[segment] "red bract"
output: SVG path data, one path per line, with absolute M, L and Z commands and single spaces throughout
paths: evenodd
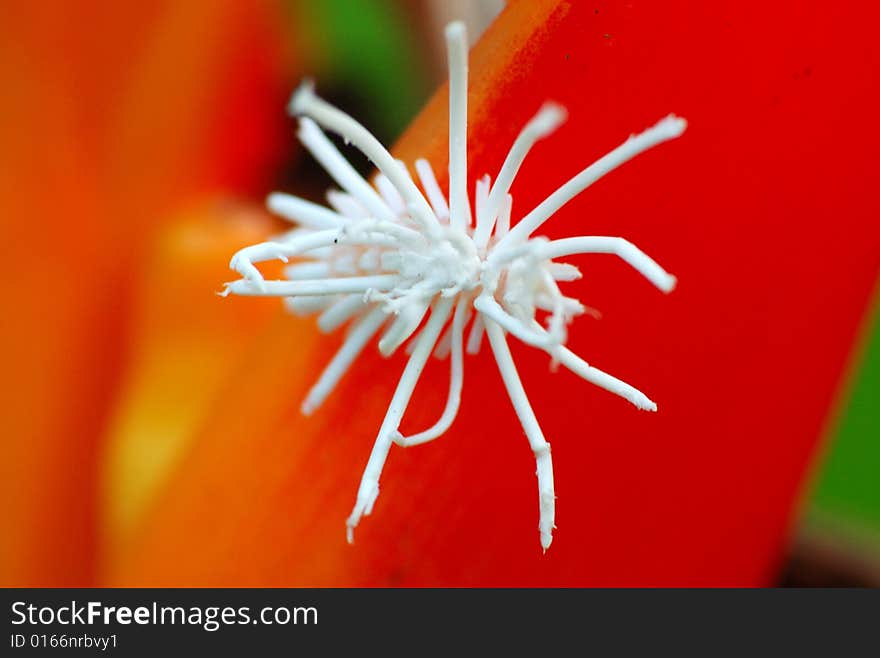
M 425 447 L 393 451 L 384 474 L 381 498 L 351 548 L 345 544 L 344 524 L 364 461 L 404 360 L 367 355 L 314 418 L 300 418 L 297 405 L 340 339 L 318 337 L 309 322 L 282 316 L 259 342 L 196 439 L 195 447 L 108 576 L 113 584 L 402 585 L 768 584 L 779 558 L 794 503 L 880 264 L 880 203 L 872 190 L 880 141 L 871 76 L 878 58 L 870 20 L 839 7 L 770 7 L 746 4 L 513 2 L 471 53 L 470 176 L 496 171 L 519 128 L 548 97 L 568 107 L 569 123 L 533 149 L 514 185 L 514 217 L 520 217 L 574 173 L 624 139 L 671 111 L 689 119 L 690 129 L 680 140 L 647 153 L 604 179 L 564 208 L 545 228 L 551 238 L 586 232 L 627 236 L 679 276 L 678 290 L 665 298 L 610 256 L 580 260 L 585 277 L 568 289 L 605 316 L 573 327 L 570 348 L 646 391 L 660 406 L 657 414 L 647 415 L 564 372 L 549 373 L 546 356 L 515 346 L 514 356 L 554 454 L 558 500 L 556 542 L 545 557 L 535 545 L 534 462 L 488 354 L 467 360 L 463 408 L 450 434 Z M 442 90 L 403 138 L 397 152 L 408 161 L 427 156 L 438 171 L 446 167 L 446 94 Z M 447 369 L 434 365 L 421 383 L 403 431 L 431 424 L 445 397 Z

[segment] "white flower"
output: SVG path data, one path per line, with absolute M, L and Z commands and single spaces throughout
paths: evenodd
M 446 29 L 450 76 L 449 205 L 427 160 L 415 162 L 421 190 L 407 170 L 361 124 L 316 96 L 310 83 L 303 84 L 292 96 L 289 109 L 299 120 L 299 139 L 342 188 L 327 194 L 332 210 L 286 194 L 270 194 L 268 208 L 299 225 L 283 238 L 241 249 L 229 265 L 244 277 L 227 285 L 224 294 L 281 296 L 295 313 L 319 313 L 318 326 L 327 333 L 352 320 L 345 342 L 302 403 L 302 412 L 309 415 L 322 403 L 367 344 L 381 332 L 378 344 L 382 355 L 391 355 L 412 336 L 410 355 L 376 439 L 347 524 L 349 542 L 362 516 L 370 514 L 379 492 L 380 475 L 392 443 L 407 447 L 433 440 L 446 432 L 458 412 L 463 378 L 463 352 L 477 353 L 485 332 L 507 390 L 536 459 L 540 510 L 539 530 L 542 548 L 550 547 L 554 525 L 555 500 L 550 450 L 524 391 L 506 341 L 506 333 L 548 353 L 552 359 L 588 381 L 626 399 L 640 409 L 655 411 L 657 406 L 637 389 L 591 366 L 565 347 L 567 325 L 586 310 L 578 301 L 563 295 L 558 284 L 581 277 L 576 267 L 557 260 L 576 254 L 608 253 L 621 257 L 663 292 L 671 291 L 676 280 L 645 254 L 623 238 L 583 236 L 552 241 L 531 235 L 559 208 L 605 174 L 648 148 L 681 135 L 687 122 L 671 115 L 625 142 L 571 179 L 511 227 L 511 184 L 530 147 L 565 121 L 564 109 L 547 102 L 519 133 L 493 185 L 487 175 L 476 182 L 476 211 L 471 213 L 466 186 L 467 51 L 463 24 L 453 22 Z M 450 357 L 450 387 L 445 409 L 432 427 L 405 438 L 397 430 L 422 370 L 431 354 Z M 339 134 L 369 158 L 379 170 L 374 187 L 357 174 L 320 128 Z M 295 256 L 304 259 L 286 269 L 287 280 L 265 281 L 254 264 L 276 258 L 286 261 Z M 535 318 L 539 312 L 546 313 L 545 326 Z

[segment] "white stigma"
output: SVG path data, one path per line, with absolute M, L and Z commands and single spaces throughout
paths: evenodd
M 589 310 L 577 300 L 564 295 L 558 285 L 581 277 L 576 267 L 557 259 L 586 254 L 616 254 L 665 294 L 674 289 L 676 279 L 630 242 L 618 237 L 581 236 L 552 241 L 533 235 L 558 209 L 604 175 L 649 148 L 682 135 L 687 122 L 671 115 L 626 141 L 569 180 L 511 227 L 511 184 L 533 144 L 552 133 L 566 118 L 565 109 L 547 102 L 519 133 L 493 184 L 487 175 L 475 181 L 475 213 L 471 211 L 467 190 L 467 55 L 464 25 L 453 22 L 446 30 L 450 75 L 449 198 L 443 193 L 427 160 L 414 163 L 419 182 L 358 122 L 318 97 L 308 80 L 293 95 L 288 108 L 299 120 L 298 138 L 341 188 L 328 193 L 329 208 L 279 192 L 268 197 L 268 208 L 298 226 L 278 239 L 241 249 L 229 264 L 243 278 L 227 284 L 223 294 L 278 296 L 297 314 L 319 313 L 318 328 L 327 333 L 351 322 L 342 347 L 327 366 L 302 403 L 303 414 L 311 414 L 323 403 L 365 347 L 378 337 L 379 352 L 388 357 L 406 343 L 409 356 L 366 465 L 347 526 L 348 541 L 363 516 L 370 514 L 379 492 L 379 480 L 392 443 L 406 448 L 439 438 L 453 423 L 461 403 L 464 353 L 478 353 L 485 332 L 509 396 L 536 458 L 539 496 L 539 532 L 542 549 L 550 547 L 556 514 L 551 453 L 525 392 L 507 344 L 507 334 L 546 352 L 554 361 L 589 382 L 627 400 L 641 410 L 656 411 L 656 404 L 634 387 L 588 364 L 565 347 L 569 323 Z M 451 361 L 447 402 L 434 426 L 407 437 L 398 430 L 418 380 L 431 355 Z M 372 185 L 360 176 L 322 131 L 333 131 L 371 160 L 379 171 Z M 286 268 L 284 280 L 266 281 L 255 264 L 269 260 L 299 260 Z

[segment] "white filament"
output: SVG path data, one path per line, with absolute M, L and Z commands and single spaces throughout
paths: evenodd
M 517 137 L 506 158 L 499 173 L 495 184 L 492 188 L 485 209 L 489 221 L 493 220 L 499 211 L 501 204 L 509 193 L 510 187 L 526 156 L 536 141 L 552 133 L 565 119 L 567 114 L 564 108 L 552 102 L 548 102 L 543 105 L 538 112 L 526 125 Z M 479 244 L 484 244 L 489 235 L 482 235 L 478 233 L 476 239 Z M 478 212 L 477 222 L 479 226 L 480 217 Z
M 362 310 L 366 304 L 363 296 L 351 295 L 341 299 L 334 304 L 320 315 L 317 321 L 318 327 L 322 332 L 327 333 L 334 331 Z
M 552 531 L 555 526 L 555 494 L 550 445 L 545 439 L 524 390 L 502 330 L 493 320 L 487 318 L 485 322 L 487 334 L 504 384 L 536 459 L 539 499 L 539 523 L 540 543 L 545 552 L 552 542 Z
M 657 263 L 634 245 L 623 238 L 615 237 L 609 237 L 583 236 L 552 241 L 543 245 L 540 250 L 541 255 L 548 259 L 560 258 L 576 254 L 612 254 L 618 256 L 641 274 L 660 290 L 667 293 L 674 289 L 676 282 L 676 278 L 668 273 Z
M 323 101 L 315 95 L 313 87 L 309 81 L 301 85 L 291 98 L 289 109 L 294 116 L 308 116 L 318 123 L 342 136 L 353 144 L 366 155 L 391 182 L 401 195 L 416 220 L 420 222 L 425 230 L 431 232 L 436 230 L 437 222 L 429 205 L 406 172 L 377 139 L 351 117 Z
M 413 392 L 441 330 L 449 318 L 453 300 L 449 298 L 441 298 L 436 304 L 399 381 L 380 429 L 359 486 L 355 506 L 347 521 L 347 538 L 349 543 L 353 542 L 353 532 L 362 517 L 370 514 L 379 492 L 379 479 L 392 442 Z
M 244 296 L 278 296 L 285 297 L 315 295 L 332 295 L 344 293 L 365 293 L 371 290 L 381 290 L 393 288 L 399 279 L 396 275 L 375 275 L 359 277 L 342 277 L 316 280 L 296 281 L 264 281 L 257 283 L 244 279 L 227 284 L 224 294 L 232 293 Z
M 309 391 L 301 406 L 301 410 L 304 415 L 311 415 L 324 401 L 381 326 L 386 320 L 386 314 L 379 308 L 375 308 L 360 319 L 346 338 L 342 346 L 324 370 L 317 381 Z
M 344 225 L 348 220 L 344 217 L 322 206 L 291 195 L 280 193 L 272 193 L 267 198 L 267 206 L 271 212 L 299 225 L 316 230 L 338 228 Z
M 683 133 L 687 125 L 685 120 L 670 114 L 650 128 L 639 134 L 632 136 L 618 147 L 576 175 L 560 187 L 520 221 L 499 244 L 499 248 L 504 243 L 510 244 L 528 237 L 545 221 L 559 210 L 562 206 L 609 172 L 646 150 L 663 142 L 676 138 Z
M 449 79 L 449 176 L 451 225 L 461 231 L 470 224 L 470 211 L 467 190 L 467 79 L 468 75 L 467 50 L 467 41 L 464 24 L 460 22 L 453 22 L 446 27 L 445 33 L 448 55 Z
M 405 215 L 406 211 L 406 206 L 405 202 L 400 194 L 387 177 L 383 174 L 379 173 L 375 179 L 376 186 L 385 202 L 395 215 L 400 216 Z
M 374 188 L 367 183 L 348 162 L 312 120 L 306 117 L 301 117 L 298 135 L 301 141 L 315 158 L 336 181 L 340 186 L 359 201 L 376 219 L 394 220 L 394 216 Z
M 424 159 L 420 159 L 415 161 L 415 166 L 423 188 L 429 199 L 432 209 L 439 220 L 449 220 L 450 211 L 443 193 L 438 184 L 432 168 L 428 161 Z
M 404 447 L 419 445 L 438 438 L 447 431 L 456 417 L 460 404 L 463 381 L 463 331 L 467 313 L 467 298 L 461 298 L 456 306 L 450 331 L 451 352 L 450 367 L 450 382 L 446 405 L 441 416 L 434 425 L 423 431 L 408 437 L 403 436 L 399 431 L 395 432 L 393 438 L 395 443 Z

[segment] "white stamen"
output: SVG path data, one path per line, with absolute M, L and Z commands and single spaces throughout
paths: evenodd
M 510 244 L 525 239 L 569 201 L 609 172 L 646 150 L 663 142 L 680 136 L 686 128 L 686 121 L 670 114 L 652 127 L 637 135 L 632 136 L 618 147 L 576 175 L 554 192 L 518 223 L 496 247 L 500 249 L 503 244 Z
M 389 356 L 415 332 L 428 310 L 428 303 L 408 305 L 401 309 L 397 317 L 379 341 L 379 350 L 385 356 Z
M 433 357 L 438 360 L 444 360 L 449 356 L 452 345 L 452 335 L 453 325 L 449 325 L 439 339 L 433 353 Z
M 475 195 L 476 226 L 473 237 L 474 242 L 478 250 L 484 249 L 488 241 L 495 223 L 495 215 L 487 212 L 487 208 L 489 201 L 490 176 L 486 175 L 477 181 Z
M 335 211 L 289 195 L 273 194 L 266 200 L 270 210 L 300 225 L 279 238 L 243 248 L 234 255 L 229 266 L 243 277 L 227 285 L 222 295 L 278 296 L 297 315 L 319 312 L 318 329 L 330 333 L 350 321 L 344 342 L 301 404 L 304 415 L 312 413 L 327 398 L 367 344 L 378 336 L 379 353 L 389 357 L 405 342 L 409 358 L 387 410 L 360 483 L 354 508 L 346 523 L 349 542 L 362 516 L 370 514 L 379 492 L 379 480 L 392 443 L 407 447 L 436 439 L 450 428 L 460 407 L 464 373 L 463 353 L 478 354 L 485 332 L 509 396 L 535 456 L 538 478 L 540 543 L 545 550 L 551 544 L 554 525 L 555 498 L 551 455 L 512 359 L 505 332 L 542 351 L 575 374 L 645 410 L 656 411 L 656 404 L 634 387 L 594 367 L 565 347 L 570 324 L 578 315 L 598 313 L 563 293 L 560 284 L 582 278 L 577 266 L 554 260 L 581 254 L 613 254 L 622 259 L 665 293 L 673 289 L 676 278 L 624 238 L 585 236 L 554 240 L 530 236 L 556 211 L 599 178 L 646 149 L 680 135 L 687 123 L 671 115 L 629 140 L 570 179 L 511 228 L 511 185 L 532 145 L 549 134 L 565 119 L 565 109 L 547 102 L 518 134 L 493 184 L 487 174 L 475 182 L 475 219 L 468 200 L 467 125 L 467 51 L 463 25 L 454 23 L 446 31 L 450 72 L 449 97 L 449 204 L 427 160 L 414 162 L 422 192 L 403 162 L 396 160 L 361 124 L 316 96 L 311 83 L 303 83 L 290 100 L 290 111 L 300 118 L 299 137 L 342 189 L 328 191 L 328 201 Z M 427 429 L 405 438 L 398 428 L 429 356 L 443 359 L 451 354 L 446 403 L 437 421 Z M 374 162 L 379 170 L 372 185 L 356 172 L 318 125 L 340 135 Z M 257 263 L 294 257 L 306 259 L 285 268 L 286 281 L 265 281 Z M 463 336 L 472 311 L 476 311 L 465 345 Z M 546 312 L 545 327 L 536 319 Z
M 499 240 L 509 233 L 510 225 L 513 199 L 511 195 L 507 194 L 502 202 L 495 228 L 495 237 Z
M 495 184 L 491 190 L 486 208 L 486 214 L 491 215 L 497 214 L 504 199 L 508 194 L 513 181 L 530 149 L 540 139 L 545 137 L 554 131 L 565 121 L 567 114 L 563 106 L 547 101 L 538 112 L 526 125 L 517 137 L 506 158 L 499 173 Z
M 317 322 L 319 329 L 325 333 L 329 333 L 337 329 L 362 310 L 366 304 L 362 296 L 356 295 L 351 295 L 341 299 L 332 306 L 322 313 Z
M 580 357 L 564 346 L 557 345 L 548 350 L 552 357 L 575 374 L 587 381 L 627 400 L 639 409 L 649 411 L 656 411 L 658 406 L 643 393 L 634 387 L 590 365 Z M 532 327 L 540 333 L 544 329 L 535 322 Z
M 439 220 L 448 220 L 450 213 L 445 196 L 439 186 L 432 168 L 429 162 L 423 158 L 415 161 L 415 166 L 421 183 L 429 200 L 433 210 Z
M 453 22 L 446 27 L 445 33 L 448 55 L 449 79 L 449 189 L 451 225 L 461 230 L 470 224 L 470 211 L 467 190 L 467 81 L 468 73 L 467 50 L 467 41 L 464 24 L 460 22 Z
M 449 335 L 451 340 L 450 383 L 446 406 L 441 416 L 435 424 L 426 430 L 409 437 L 405 437 L 398 431 L 394 432 L 393 441 L 404 448 L 428 442 L 441 436 L 449 429 L 457 414 L 460 403 L 463 380 L 463 352 L 462 347 L 464 327 L 468 313 L 467 299 L 462 297 L 456 306 Z
M 554 259 L 576 254 L 612 254 L 619 257 L 640 273 L 661 291 L 668 293 L 672 291 L 676 284 L 676 278 L 664 270 L 661 266 L 630 242 L 622 238 L 612 237 L 586 236 L 556 240 L 547 243 L 540 248 L 541 255 L 549 259 Z
M 324 207 L 291 195 L 280 193 L 272 193 L 267 198 L 267 207 L 273 213 L 307 228 L 317 230 L 338 228 L 349 222 L 347 218 Z
M 375 178 L 375 184 L 383 199 L 391 209 L 398 217 L 406 214 L 406 206 L 405 202 L 400 194 L 384 174 L 378 173 Z
M 540 349 L 544 349 L 553 345 L 554 341 L 546 335 L 535 332 L 524 326 L 522 322 L 505 311 L 502 307 L 494 298 L 484 295 L 480 295 L 474 301 L 474 308 L 487 319 L 491 319 L 497 323 L 524 343 Z
M 332 305 L 336 300 L 336 296 L 309 296 L 307 297 L 287 297 L 283 298 L 284 305 L 292 314 L 299 316 L 307 316 L 323 310 Z
M 475 355 L 479 353 L 485 331 L 483 316 L 478 313 L 472 323 L 466 346 L 466 351 L 468 354 Z
M 289 279 L 304 280 L 311 279 L 326 278 L 332 274 L 332 269 L 328 262 L 318 261 L 305 261 L 284 267 L 284 275 Z
M 319 247 L 332 245 L 339 238 L 340 230 L 325 230 L 298 236 L 282 242 L 272 241 L 257 244 L 241 249 L 232 257 L 229 267 L 239 272 L 243 276 L 255 281 L 262 281 L 262 276 L 252 263 L 280 259 L 286 262 L 288 258 Z
M 317 97 L 311 84 L 307 82 L 301 85 L 292 97 L 289 106 L 291 113 L 296 116 L 307 115 L 318 123 L 340 135 L 364 153 L 392 183 L 406 202 L 408 208 L 412 206 L 414 218 L 421 222 L 424 229 L 431 232 L 437 229 L 437 222 L 428 204 L 413 181 L 388 152 L 364 127 L 349 116 Z
M 341 187 L 354 197 L 376 218 L 390 221 L 394 219 L 394 215 L 378 194 L 357 172 L 320 129 L 314 121 L 306 117 L 300 117 L 299 139 Z
M 376 249 L 366 249 L 357 260 L 357 267 L 365 271 L 372 272 L 379 270 L 381 262 L 381 253 Z
M 392 438 L 397 430 L 425 364 L 428 359 L 441 330 L 448 320 L 453 302 L 452 298 L 441 298 L 436 304 L 400 379 L 379 432 L 358 489 L 356 504 L 347 521 L 347 538 L 349 543 L 353 543 L 353 532 L 363 515 L 370 515 L 379 491 L 379 480 L 392 442 Z
M 369 341 L 377 332 L 386 319 L 385 313 L 379 308 L 375 308 L 358 321 L 346 338 L 342 346 L 324 370 L 317 381 L 309 391 L 301 406 L 301 410 L 304 415 L 311 415 L 324 401 L 341 379 Z
M 546 265 L 546 269 L 551 275 L 555 281 L 562 282 L 570 282 L 582 278 L 582 274 L 576 266 L 570 264 L 551 262 Z
M 455 318 L 453 315 L 453 322 L 449 325 L 441 336 L 435 349 L 433 355 L 437 360 L 445 360 L 449 355 L 452 349 L 456 324 Z M 462 320 L 462 335 L 465 325 L 471 320 L 470 300 L 463 296 L 459 297 L 459 303 L 463 303 L 467 300 L 466 306 Z
M 643 393 L 634 387 L 590 365 L 567 348 L 559 346 L 554 349 L 554 355 L 560 363 L 577 375 L 589 382 L 627 400 L 639 409 L 656 412 L 658 406 Z
M 400 279 L 395 275 L 371 275 L 373 276 L 331 278 L 319 280 L 293 281 L 264 281 L 257 283 L 244 279 L 228 283 L 224 295 L 232 293 L 244 296 L 280 296 L 284 297 L 312 295 L 332 295 L 344 293 L 364 293 L 370 290 L 388 290 L 394 288 Z
M 539 523 L 540 543 L 545 552 L 552 542 L 552 531 L 555 526 L 555 493 L 550 446 L 544 437 L 527 397 L 518 374 L 502 330 L 493 320 L 486 318 L 485 322 L 487 335 L 504 384 L 536 459 L 539 496 Z
M 353 195 L 332 189 L 329 189 L 326 194 L 327 201 L 332 208 L 349 220 L 361 220 L 369 218 L 370 214 Z

